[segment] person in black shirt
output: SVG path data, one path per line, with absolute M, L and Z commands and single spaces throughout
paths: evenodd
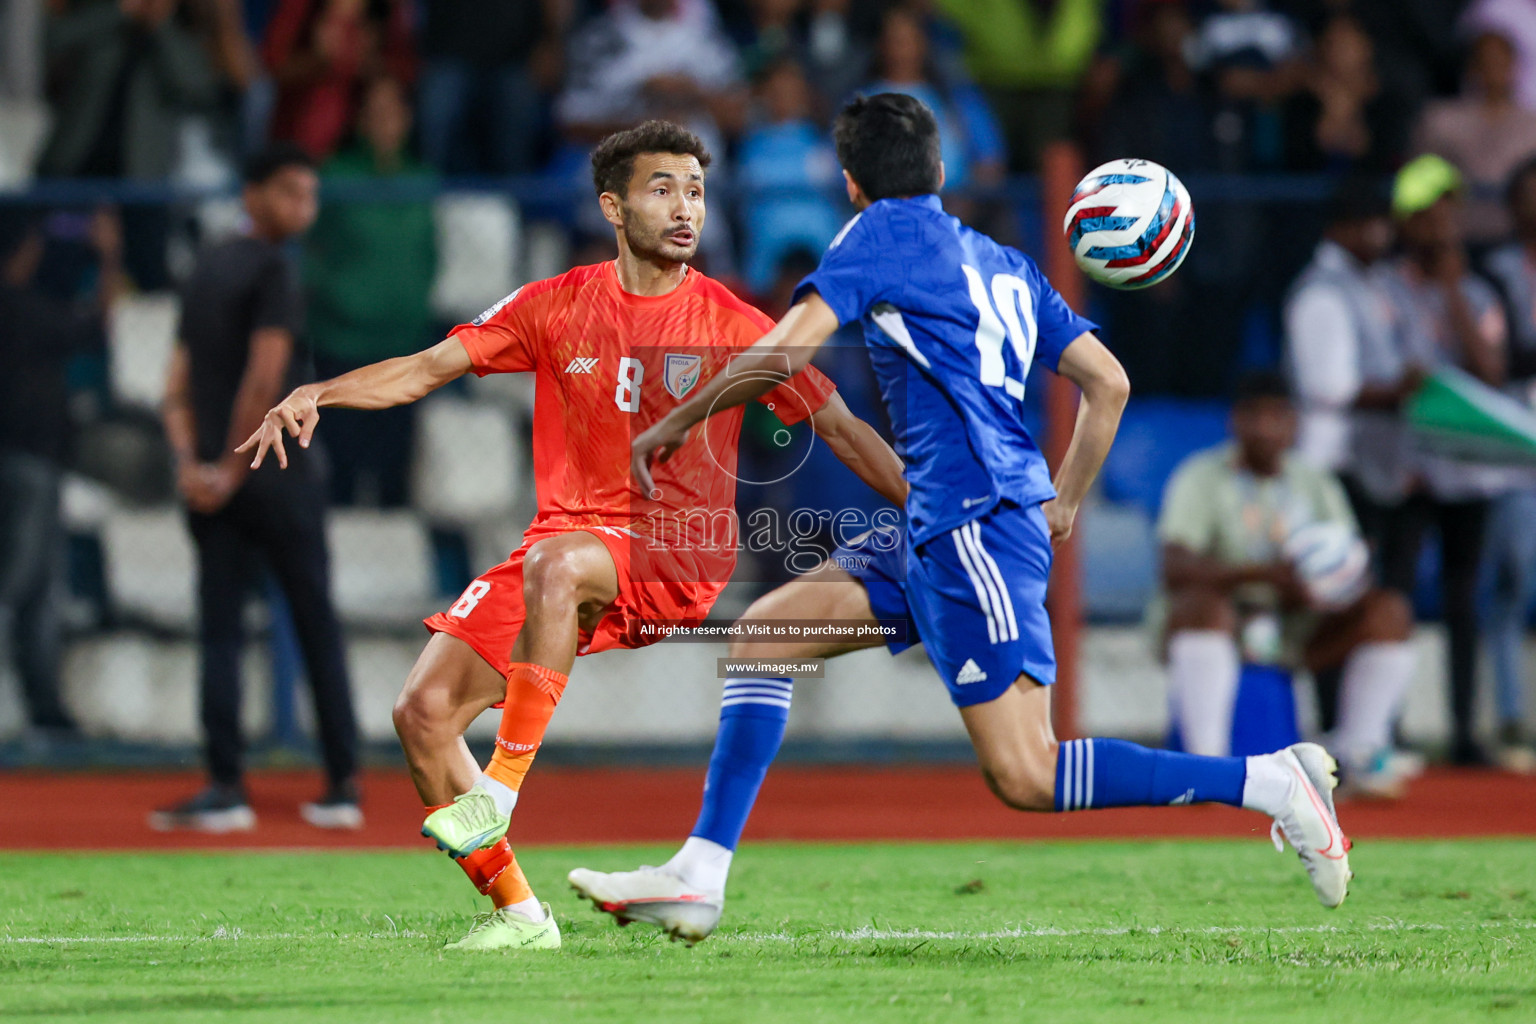
M 356 728 L 339 622 L 330 599 L 329 562 L 324 530 L 323 482 L 309 452 L 283 473 L 274 465 L 255 471 L 233 449 L 258 426 L 267 408 L 301 380 L 296 349 L 302 336 L 302 300 L 297 274 L 280 246 L 312 225 L 317 212 L 318 177 L 308 156 L 286 144 L 256 156 L 247 168 L 243 202 L 251 224 L 250 234 L 208 248 L 183 289 L 180 336 L 171 361 L 163 419 L 177 462 L 177 481 L 198 553 L 201 657 L 200 694 L 210 785 L 191 799 L 153 814 L 150 824 L 163 829 L 186 827 L 215 831 L 252 828 L 256 820 L 244 793 L 240 726 L 240 656 L 244 638 L 242 613 L 252 564 L 260 555 L 274 572 L 289 602 L 311 686 L 329 787 L 319 802 L 303 805 L 304 819 L 320 827 L 359 827 L 362 820 L 355 783 Z
M 81 311 L 38 288 L 36 277 L 45 252 L 45 237 L 31 213 L 16 213 L 0 224 L 0 363 L 6 370 L 0 377 L 0 630 L 0 647 L 8 646 L 18 675 L 29 723 L 36 738 L 69 741 L 78 737 L 77 725 L 60 700 L 60 673 L 63 651 L 62 612 L 66 594 L 66 539 L 61 507 L 62 479 L 72 428 L 68 409 L 67 364 L 76 353 L 100 343 L 103 314 L 121 287 L 122 233 L 115 215 L 103 210 L 93 217 L 90 239 L 98 259 L 99 284 L 91 310 Z

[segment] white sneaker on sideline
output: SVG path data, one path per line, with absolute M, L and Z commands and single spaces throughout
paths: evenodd
M 256 817 L 242 790 L 237 787 L 209 785 L 203 791 L 177 804 L 151 812 L 148 820 L 151 828 L 157 831 L 187 830 L 218 834 L 253 830 L 256 826 Z
M 657 926 L 673 939 L 691 946 L 709 936 L 717 926 L 723 910 L 724 893 L 706 893 L 688 885 L 682 878 L 663 867 L 644 866 L 634 871 L 608 873 L 579 868 L 569 872 L 568 879 L 573 889 L 582 897 L 590 900 L 598 910 L 612 915 L 621 926 L 637 921 Z
M 303 803 L 300 808 L 301 818 L 308 824 L 317 828 L 341 830 L 358 830 L 363 828 L 365 823 L 362 811 L 356 803 L 333 803 L 321 801 L 311 803 Z
M 1407 792 L 1407 783 L 1411 778 L 1398 763 L 1393 751 L 1386 749 L 1355 757 L 1343 756 L 1344 770 L 1342 783 L 1335 796 L 1342 800 L 1366 800 L 1391 801 L 1403 798 Z

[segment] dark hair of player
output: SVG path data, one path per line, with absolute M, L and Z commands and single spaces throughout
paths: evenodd
M 1336 187 L 1330 198 L 1327 209 L 1328 224 L 1356 223 L 1388 217 L 1390 213 L 1390 202 L 1388 184 L 1378 177 L 1363 174 L 1357 174 L 1346 178 Z
M 695 134 L 674 123 L 653 119 L 642 123 L 633 128 L 607 135 L 598 145 L 591 155 L 593 181 L 598 194 L 609 193 L 624 196 L 627 192 L 636 157 L 642 154 L 657 153 L 691 155 L 698 160 L 701 170 L 707 170 L 712 158 L 701 139 Z
M 258 186 L 264 184 L 280 171 L 294 166 L 315 171 L 317 163 L 302 149 L 292 142 L 277 142 L 256 153 L 245 162 L 242 175 L 244 183 L 249 186 Z
M 942 159 L 938 124 L 932 111 L 920 100 L 904 94 L 884 93 L 852 100 L 837 117 L 832 130 L 839 162 L 870 201 L 938 192 L 942 178 Z
M 1239 406 L 1250 402 L 1273 399 L 1290 401 L 1292 396 L 1288 382 L 1284 375 L 1277 370 L 1267 369 L 1254 371 L 1244 374 L 1239 380 L 1234 391 L 1234 404 Z

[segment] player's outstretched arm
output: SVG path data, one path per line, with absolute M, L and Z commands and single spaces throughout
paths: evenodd
M 833 393 L 829 400 L 812 418 L 813 429 L 834 454 L 863 481 L 897 507 L 904 507 L 908 489 L 902 460 L 870 424 L 856 417 L 837 393 Z
M 727 371 L 717 374 L 694 391 L 693 395 L 635 438 L 632 444 L 632 468 L 635 480 L 644 493 L 650 494 L 655 488 L 648 468 L 653 458 L 664 463 L 686 440 L 691 427 L 709 416 L 762 397 L 809 365 L 816 351 L 839 328 L 836 315 L 819 294 L 811 293 L 802 298 L 768 334 L 730 361 Z
M 471 370 L 471 361 L 463 344 L 454 336 L 436 345 L 413 355 L 389 359 L 360 368 L 330 380 L 303 385 L 266 413 L 260 426 L 236 451 L 241 453 L 254 450 L 252 469 L 259 467 L 270 450 L 275 454 L 281 467 L 288 467 L 283 433 L 298 439 L 300 447 L 307 448 L 317 425 L 321 406 L 374 410 L 411 403 Z
M 1121 364 L 1092 333 L 1084 333 L 1072 341 L 1063 352 L 1058 363 L 1058 372 L 1081 388 L 1082 396 L 1071 442 L 1054 481 L 1058 497 L 1042 506 L 1050 528 L 1053 543 L 1060 543 L 1070 536 L 1077 512 L 1112 445 L 1130 390 L 1128 378 Z

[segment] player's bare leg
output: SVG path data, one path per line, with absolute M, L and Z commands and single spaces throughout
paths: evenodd
M 657 925 L 671 937 L 692 944 L 708 936 L 717 925 L 723 909 L 725 885 L 735 845 L 782 734 L 791 688 L 790 680 L 731 679 L 727 683 L 720 738 L 711 765 L 704 813 L 681 850 L 664 865 L 625 872 L 599 872 L 579 867 L 568 875 L 573 888 L 601 911 L 612 914 L 621 925 L 636 921 Z M 829 561 L 816 570 L 757 599 L 742 618 L 755 621 L 795 619 L 871 623 L 875 621 L 864 585 Z M 781 660 L 827 657 L 882 644 L 880 639 L 846 641 L 734 641 L 729 648 L 730 657 Z M 748 732 L 728 736 L 730 728 Z
M 418 659 L 395 706 L 394 720 L 418 793 L 429 813 L 450 804 L 455 795 L 468 789 L 479 775 L 479 767 L 463 738 L 464 729 L 481 713 L 503 697 L 506 679 L 465 642 L 445 633 L 436 633 Z M 533 895 L 506 839 L 457 861 L 479 891 L 490 898 L 495 910 L 480 917 L 464 943 L 482 944 L 489 938 L 511 939 L 500 946 L 520 945 L 535 948 L 558 948 L 558 932 Z
M 415 785 L 426 806 L 444 805 L 471 787 L 481 771 L 462 735 L 475 718 L 505 697 L 506 679 L 466 642 L 446 633 L 435 633 L 418 658 L 393 709 L 393 718 Z
M 576 531 L 538 541 L 529 548 L 522 567 L 525 618 L 507 667 L 502 717 L 491 762 L 466 790 L 454 797 L 453 806 L 437 809 L 424 822 L 423 833 L 436 840 L 441 848 L 460 858 L 499 842 L 504 836 L 522 783 L 566 684 L 575 657 L 580 629 L 593 626 L 618 595 L 617 569 L 607 547 L 592 534 Z
M 576 533 L 542 540 L 531 547 L 523 563 L 525 624 L 512 650 L 505 677 L 462 640 L 440 633 L 429 643 L 395 709 L 395 719 L 419 792 L 429 812 L 423 832 L 454 855 L 480 891 L 490 896 L 497 909 L 479 918 L 468 936 L 450 949 L 559 949 L 559 932 L 546 906 L 539 903 L 515 859 L 505 834 L 518 789 L 538 746 L 574 658 L 579 630 L 592 627 L 617 595 L 617 576 L 608 550 L 590 534 Z M 496 752 L 506 751 L 509 717 L 516 735 L 515 775 L 483 776 L 463 739 L 463 732 L 478 714 L 500 701 L 506 702 Z M 559 688 L 552 691 L 548 680 L 558 678 Z
M 1050 718 L 1050 690 L 1022 674 L 1014 685 L 993 701 L 961 708 L 960 713 L 978 756 L 983 776 L 991 790 L 1007 805 L 1017 810 L 1048 811 L 1054 810 L 1054 789 L 1059 747 Z
M 607 546 L 593 534 L 581 530 L 541 540 L 530 548 L 523 564 L 526 621 L 512 651 L 512 661 L 533 663 L 568 676 L 576 656 L 579 630 L 592 628 L 618 596 L 619 584 L 616 567 Z
M 444 633 L 436 633 L 414 665 L 392 714 L 418 793 L 428 805 L 444 805 L 470 789 L 481 773 L 462 735 L 474 719 L 507 696 L 507 678 L 464 641 Z M 525 597 L 529 616 L 511 654 L 512 661 L 533 661 L 567 674 L 574 659 L 578 629 L 592 625 L 617 594 L 617 581 L 611 557 L 602 543 L 587 533 L 573 533 L 534 544 L 525 561 Z M 595 578 L 595 582 L 583 582 L 582 574 Z
M 1329 908 L 1343 902 L 1351 876 L 1347 856 L 1350 844 L 1340 828 L 1334 811 L 1332 791 L 1337 784 L 1333 759 L 1317 744 L 1301 743 L 1272 754 L 1246 758 L 1218 758 L 1147 749 L 1121 740 L 1089 739 L 1058 743 L 1051 723 L 1049 689 L 1023 674 L 997 699 L 960 708 L 988 786 L 1008 806 L 1027 811 L 1063 811 L 1122 806 L 1155 806 L 1212 801 L 1258 810 L 1276 819 L 1272 837 L 1282 850 L 1281 836 L 1295 849 L 1308 872 L 1319 900 Z

